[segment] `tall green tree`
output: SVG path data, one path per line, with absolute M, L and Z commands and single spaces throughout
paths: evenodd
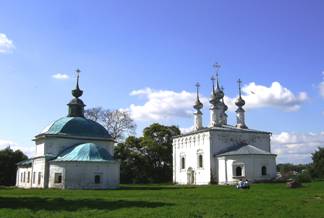
M 11 186 L 11 185 L 15 185 L 16 177 L 17 165 L 15 165 L 19 162 L 27 159 L 27 157 L 24 153 L 19 150 L 14 151 L 9 147 L 6 148 L 0 151 L 0 185 Z
M 107 130 L 115 140 L 120 141 L 124 140 L 127 135 L 131 135 L 135 134 L 136 126 L 136 125 L 134 121 L 130 116 L 130 115 L 127 111 L 115 110 L 104 109 L 100 107 L 96 107 L 85 110 L 85 117 L 94 121 L 98 122 L 106 128 Z
M 172 137 L 180 134 L 180 130 L 175 126 L 165 126 L 155 123 L 143 130 L 143 137 L 137 138 L 132 136 L 127 138 L 125 142 L 117 145 L 115 149 L 115 157 L 121 160 L 121 182 L 126 183 L 145 183 L 149 182 L 151 183 L 168 182 L 172 181 Z
M 324 148 L 319 147 L 317 151 L 316 151 L 312 154 L 312 158 L 313 162 L 311 168 L 311 173 L 312 177 L 317 178 L 324 178 Z

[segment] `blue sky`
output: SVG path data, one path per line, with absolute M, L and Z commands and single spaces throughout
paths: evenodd
M 242 78 L 247 102 L 246 122 L 249 127 L 273 132 L 273 150 L 278 153 L 278 161 L 299 163 L 310 162 L 310 154 L 317 146 L 324 145 L 324 73 L 324 12 L 324 1 L 150 1 L 146 0 L 128 1 L 69 1 L 1 1 L 0 14 L 0 93 L 1 110 L 0 144 L 13 144 L 29 153 L 35 148 L 31 139 L 52 121 L 67 114 L 67 104 L 71 97 L 70 92 L 75 83 L 75 68 L 81 68 L 81 86 L 84 91 L 83 99 L 88 107 L 99 106 L 114 109 L 129 109 L 138 124 L 138 135 L 144 127 L 153 122 L 160 122 L 164 124 L 175 124 L 184 129 L 192 126 L 192 118 L 189 114 L 195 83 L 200 81 L 202 97 L 208 98 L 211 88 L 210 78 L 213 72 L 212 65 L 216 61 L 221 64 L 220 78 L 229 102 L 237 95 L 237 79 Z M 208 102 L 204 101 L 204 126 L 208 125 Z M 69 79 L 56 79 L 52 77 L 57 74 L 67 75 Z M 235 124 L 234 114 L 229 112 L 229 122 Z M 256 96 L 250 93 L 257 91 Z

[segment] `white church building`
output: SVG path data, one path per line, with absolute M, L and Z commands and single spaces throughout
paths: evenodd
M 223 88 L 220 88 L 218 74 L 216 74 L 216 89 L 214 84 L 215 78 L 212 77 L 213 86 L 210 101 L 210 120 L 209 127 L 203 127 L 202 122 L 202 111 L 203 105 L 200 101 L 199 96 L 199 84 L 197 84 L 197 98 L 193 108 L 197 111 L 194 114 L 194 131 L 174 137 L 173 142 L 173 182 L 177 184 L 193 184 L 200 185 L 213 183 L 225 185 L 226 184 L 235 184 L 242 179 L 247 179 L 252 182 L 270 180 L 276 177 L 276 155 L 271 152 L 271 148 L 270 141 L 271 133 L 268 132 L 250 129 L 245 125 L 245 111 L 242 107 L 246 104 L 241 95 L 241 82 L 239 79 L 239 95 L 235 103 L 237 107 L 236 114 L 237 122 L 235 126 L 228 124 L 226 112 L 228 108 L 224 102 L 224 95 Z M 215 67 L 219 68 L 219 64 Z
M 36 153 L 35 157 L 29 159 L 18 163 L 18 167 L 16 179 L 16 186 L 23 188 L 49 188 L 72 189 L 99 189 L 114 188 L 119 185 L 120 166 L 118 161 L 113 159 L 114 153 L 114 140 L 105 128 L 98 123 L 84 117 L 84 109 L 85 105 L 80 98 L 84 92 L 79 87 L 79 69 L 78 72 L 76 89 L 72 90 L 73 99 L 68 104 L 69 109 L 68 116 L 59 119 L 51 124 L 39 134 L 35 136 L 34 140 L 36 145 Z

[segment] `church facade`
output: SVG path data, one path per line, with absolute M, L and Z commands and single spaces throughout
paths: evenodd
M 239 96 L 235 103 L 237 107 L 236 114 L 237 122 L 235 126 L 227 124 L 227 116 L 226 112 L 228 108 L 224 102 L 224 93 L 219 84 L 218 74 L 217 73 L 216 89 L 214 84 L 215 78 L 212 77 L 213 86 L 210 101 L 210 122 L 209 127 L 203 127 L 202 122 L 202 111 L 203 105 L 200 101 L 198 92 L 199 88 L 199 84 L 197 84 L 197 98 L 193 108 L 197 111 L 194 114 L 194 131 L 174 137 L 173 142 L 173 182 L 179 184 L 192 184 L 201 185 L 215 183 L 223 185 L 228 184 L 235 184 L 242 179 L 247 179 L 253 182 L 271 180 L 276 177 L 276 155 L 271 152 L 271 146 L 270 141 L 271 133 L 257 130 L 249 129 L 245 123 L 245 111 L 242 107 L 246 104 L 241 95 L 241 82 L 239 79 Z
M 78 75 L 76 88 L 72 92 L 73 98 L 68 105 L 69 109 L 68 116 L 59 119 L 50 125 L 34 138 L 36 146 L 36 153 L 35 157 L 29 159 L 18 163 L 18 167 L 16 179 L 16 186 L 23 188 L 49 188 L 72 189 L 99 189 L 116 188 L 119 184 L 120 166 L 118 161 L 113 159 L 114 153 L 114 144 L 115 142 L 106 129 L 98 123 L 84 117 L 84 109 L 85 105 L 80 98 L 84 92 L 79 87 L 79 73 Z

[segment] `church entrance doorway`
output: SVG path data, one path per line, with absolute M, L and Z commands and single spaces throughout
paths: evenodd
M 194 178 L 195 180 L 194 175 L 194 171 L 190 166 L 187 171 L 187 184 L 190 185 L 194 184 Z

